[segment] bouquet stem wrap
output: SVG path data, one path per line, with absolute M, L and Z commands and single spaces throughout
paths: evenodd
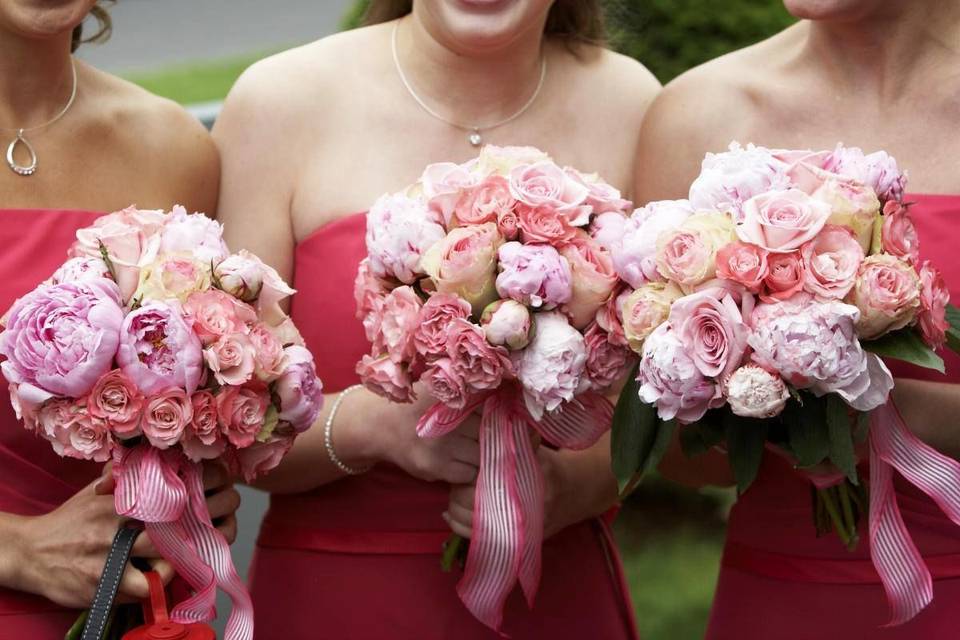
M 114 450 L 115 506 L 119 515 L 145 522 L 146 531 L 157 550 L 172 564 L 178 574 L 187 581 L 194 591 L 194 595 L 177 605 L 171 613 L 170 619 L 179 623 L 210 622 L 215 616 L 215 600 L 218 586 L 228 594 L 233 605 L 226 629 L 225 640 L 253 640 L 253 607 L 250 597 L 233 564 L 228 543 L 213 525 L 206 507 L 202 479 L 201 465 L 188 460 L 179 449 L 160 450 L 145 444 L 130 448 L 119 447 Z
M 898 507 L 893 484 L 893 470 L 899 472 L 904 478 L 931 498 L 954 523 L 960 526 L 960 463 L 938 452 L 910 432 L 893 403 L 889 402 L 873 412 L 870 433 L 870 488 L 870 536 L 872 561 L 882 581 L 892 613 L 888 626 L 901 624 L 911 619 L 928 605 L 933 598 L 931 574 L 908 532 Z
M 460 410 L 439 403 L 430 408 L 419 421 L 417 430 L 420 437 L 439 437 L 452 431 L 477 409 L 483 409 L 479 437 L 481 458 L 475 496 L 473 533 L 464 574 L 457 587 L 461 600 L 476 618 L 498 632 L 502 623 L 504 603 L 518 580 L 529 606 L 533 605 L 541 574 L 541 550 L 544 522 L 544 482 L 531 434 L 538 434 L 557 447 L 577 450 L 589 447 L 609 428 L 612 412 L 611 404 L 600 394 L 587 393 L 564 405 L 557 412 L 546 413 L 539 422 L 528 412 L 520 390 L 513 386 L 505 386 L 493 392 L 473 398 Z

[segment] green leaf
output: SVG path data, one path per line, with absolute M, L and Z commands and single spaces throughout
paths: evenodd
M 756 478 L 763 457 L 768 427 L 767 420 L 742 418 L 728 412 L 723 418 L 726 425 L 726 437 L 729 461 L 737 483 L 738 493 L 744 493 Z
M 853 437 L 853 428 L 847 406 L 843 399 L 835 394 L 831 394 L 826 397 L 826 421 L 829 434 L 829 457 L 832 463 L 844 473 L 851 483 L 858 484 L 857 465 L 857 457 L 854 446 Z
M 948 304 L 946 308 L 946 318 L 949 324 L 946 334 L 947 346 L 954 352 L 960 353 L 960 309 L 952 305 Z
M 803 394 L 801 401 L 789 404 L 782 415 L 782 419 L 787 428 L 790 450 L 797 459 L 798 466 L 805 468 L 812 467 L 824 461 L 829 454 L 830 448 L 829 434 L 826 423 L 824 400 L 808 394 Z
M 709 411 L 699 421 L 680 427 L 679 436 L 681 448 L 686 456 L 693 457 L 705 453 L 722 442 L 725 436 L 725 429 L 719 411 Z
M 855 443 L 860 444 L 865 443 L 869 434 L 870 420 L 870 412 L 858 412 L 857 414 L 856 425 L 854 435 L 854 439 Z
M 868 341 L 863 343 L 863 348 L 879 356 L 897 359 L 944 373 L 944 361 L 924 343 L 916 331 L 911 328 L 906 328 L 888 334 L 876 340 Z

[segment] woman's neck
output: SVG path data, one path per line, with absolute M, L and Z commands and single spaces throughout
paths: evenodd
M 412 88 L 432 109 L 450 120 L 467 125 L 481 127 L 512 115 L 530 99 L 539 84 L 544 51 L 543 25 L 535 25 L 534 35 L 520 37 L 508 46 L 493 52 L 475 53 L 459 51 L 436 36 L 415 12 L 411 17 L 401 19 L 396 36 L 399 62 Z
M 856 21 L 811 21 L 806 24 L 805 52 L 822 68 L 827 70 L 838 85 L 862 91 L 870 91 L 884 98 L 894 99 L 903 94 L 912 81 L 923 80 L 924 72 L 938 69 L 943 61 L 960 56 L 960 4 L 938 0 L 910 0 L 910 2 L 887 3 L 870 15 Z
M 0 30 L 0 129 L 26 128 L 40 124 L 56 115 L 68 100 L 72 86 L 71 38 L 69 33 L 54 39 L 31 39 Z

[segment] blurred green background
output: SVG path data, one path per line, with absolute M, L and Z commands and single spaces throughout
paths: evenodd
M 624 505 L 615 527 L 637 615 L 638 625 L 644 640 L 692 640 L 703 637 L 718 570 L 726 514 L 733 497 L 723 490 L 696 492 L 682 489 L 652 477 Z M 793 22 L 778 0 L 605 0 L 611 47 L 641 61 L 665 83 L 692 66 L 767 37 Z M 222 99 L 241 72 L 253 62 L 273 51 L 257 51 L 241 57 L 183 65 L 127 76 L 150 90 L 185 104 Z M 367 0 L 359 0 L 343 17 L 342 28 L 358 26 Z

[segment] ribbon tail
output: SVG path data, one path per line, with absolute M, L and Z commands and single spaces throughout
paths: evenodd
M 472 413 L 483 404 L 488 396 L 476 396 L 468 401 L 463 408 L 452 408 L 440 402 L 436 403 L 427 410 L 419 420 L 416 427 L 417 436 L 427 438 L 440 437 L 453 431 Z
M 541 554 L 544 531 L 544 482 L 541 468 L 529 436 L 529 423 L 521 416 L 514 414 L 509 419 L 512 454 L 515 460 L 514 488 L 522 524 L 521 529 L 522 534 L 518 577 L 529 607 L 533 607 L 541 576 L 542 561 Z
M 158 552 L 171 563 L 177 574 L 184 578 L 195 592 L 191 597 L 175 606 L 169 617 L 175 622 L 182 623 L 208 622 L 216 618 L 216 581 L 212 570 L 198 554 L 196 548 L 190 543 L 189 536 L 180 522 L 146 522 L 145 529 Z
M 533 426 L 538 430 L 547 441 L 557 447 L 574 450 L 583 450 L 593 445 L 612 426 L 613 406 L 603 395 L 588 392 L 578 396 L 571 401 L 564 403 L 554 412 L 545 413 L 540 422 L 533 422 Z

